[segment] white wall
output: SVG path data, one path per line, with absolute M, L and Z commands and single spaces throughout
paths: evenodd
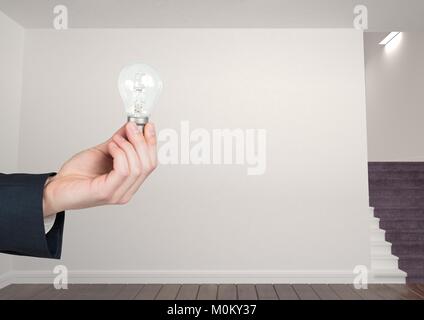
M 366 129 L 362 33 L 353 30 L 157 29 L 139 30 L 72 30 L 64 32 L 45 30 L 26 30 L 23 107 L 20 153 L 20 170 L 42 172 L 55 170 L 73 153 L 104 140 L 125 120 L 116 85 L 117 75 L 124 64 L 140 60 L 155 66 L 162 76 L 165 88 L 153 118 L 159 128 L 179 128 L 180 120 L 189 120 L 192 128 L 267 128 L 267 170 L 264 176 L 246 176 L 246 168 L 238 166 L 160 166 L 131 203 L 124 207 L 97 208 L 78 212 L 68 212 L 62 261 L 74 275 L 86 275 L 91 282 L 95 273 L 118 275 L 117 281 L 152 281 L 150 270 L 156 272 L 156 281 L 192 281 L 278 281 L 282 279 L 329 282 L 340 276 L 350 278 L 354 265 L 369 264 Z M 14 263 L 16 270 L 50 270 L 58 262 L 20 257 Z M 251 275 L 247 280 L 236 277 L 244 274 Z M 124 273 L 130 278 L 119 278 Z
M 370 161 L 424 161 L 424 128 L 422 122 L 424 115 L 424 95 L 423 86 L 424 62 L 422 58 L 424 54 L 424 32 L 403 32 L 399 41 L 396 47 L 388 49 L 378 44 L 388 33 L 365 33 L 367 115 L 368 137 L 368 152 Z
M 0 11 L 0 145 L 2 149 L 0 159 L 0 172 L 7 173 L 17 172 L 19 133 L 20 111 L 22 83 L 22 69 L 23 57 L 24 31 L 25 30 Z M 2 275 L 11 270 L 11 257 L 0 254 L 0 287 L 2 280 Z

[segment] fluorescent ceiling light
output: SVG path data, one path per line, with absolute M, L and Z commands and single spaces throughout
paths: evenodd
M 401 33 L 399 32 L 392 32 L 382 40 L 379 44 L 382 45 L 387 45 L 389 43 L 396 37 Z

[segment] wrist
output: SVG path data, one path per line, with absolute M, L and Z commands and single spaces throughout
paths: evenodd
M 54 182 L 54 177 L 48 177 L 45 183 L 43 193 L 43 216 L 46 217 L 54 214 L 58 212 L 59 211 L 55 210 L 54 201 L 53 190 L 54 192 L 54 185 L 53 180 Z

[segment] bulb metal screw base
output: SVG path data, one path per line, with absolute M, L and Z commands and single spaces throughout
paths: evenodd
M 133 122 L 141 129 L 139 130 L 143 132 L 145 125 L 149 122 L 149 118 L 147 117 L 138 117 L 128 116 L 127 121 L 129 122 Z

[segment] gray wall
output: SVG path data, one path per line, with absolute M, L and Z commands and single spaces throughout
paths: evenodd
M 152 270 L 159 278 L 171 275 L 178 281 L 190 281 L 194 275 L 198 281 L 235 281 L 236 276 L 251 273 L 267 281 L 277 280 L 278 274 L 300 281 L 333 281 L 340 274 L 349 276 L 356 264 L 369 265 L 369 253 L 365 100 L 362 33 L 352 30 L 325 30 L 149 29 L 145 30 L 72 30 L 64 32 L 37 30 L 26 30 L 23 107 L 20 144 L 20 170 L 39 172 L 57 170 L 63 161 L 74 153 L 106 139 L 124 120 L 123 108 L 115 85 L 121 66 L 140 59 L 157 67 L 165 84 L 164 91 L 153 117 L 158 129 L 179 128 L 180 120 L 189 120 L 192 128 L 267 128 L 267 172 L 261 176 L 246 176 L 246 168 L 238 166 L 161 165 L 129 205 L 122 207 L 98 208 L 76 212 L 68 212 L 62 261 L 73 273 L 82 272 L 89 281 L 101 274 L 149 275 Z M 39 270 L 49 272 L 57 262 L 19 257 L 14 260 L 15 269 L 22 271 Z
M 368 146 L 369 161 L 424 161 L 424 129 L 423 125 L 424 113 L 424 94 L 423 85 L 424 63 L 423 59 L 424 53 L 424 32 L 403 32 L 397 46 L 388 50 L 387 48 L 378 44 L 388 33 L 365 33 L 366 85 L 367 109 Z
M 19 131 L 22 82 L 22 72 L 24 36 L 24 29 L 0 12 L 0 111 L 0 145 L 2 149 L 0 160 L 0 172 L 17 172 Z M 11 257 L 4 255 L 0 255 L 0 287 L 2 280 L 2 275 L 11 270 Z

